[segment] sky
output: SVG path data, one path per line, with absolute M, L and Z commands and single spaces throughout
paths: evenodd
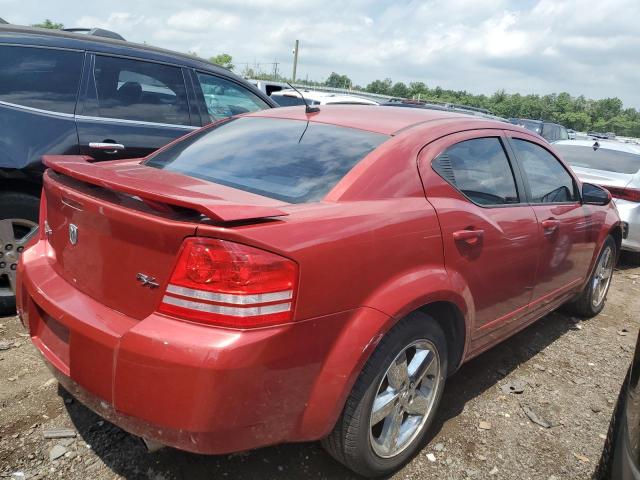
M 395 82 L 423 81 L 429 86 L 488 94 L 503 89 L 510 93 L 550 93 L 563 91 L 592 98 L 620 97 L 626 106 L 640 108 L 640 0 L 519 0 L 422 0 L 352 0 L 245 0 L 112 0 L 108 2 L 71 0 L 0 0 L 0 16 L 11 23 L 30 24 L 49 18 L 70 27 L 102 27 L 116 31 L 130 41 L 146 43 L 178 51 L 190 51 L 207 58 L 220 53 L 230 53 L 241 71 L 241 63 L 264 63 L 263 69 L 273 69 L 266 63 L 279 62 L 279 71 L 291 76 L 294 41 L 300 40 L 298 77 L 324 81 L 332 71 L 349 76 L 355 84 L 365 85 L 376 79 L 390 78 Z

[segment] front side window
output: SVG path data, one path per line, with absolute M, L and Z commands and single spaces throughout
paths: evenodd
M 211 129 L 205 129 L 169 147 L 154 154 L 146 161 L 146 165 L 175 172 L 291 203 L 302 203 L 320 200 L 363 158 L 389 137 L 385 135 L 354 129 L 306 121 L 252 117 L 239 117 L 219 124 Z
M 197 75 L 204 98 L 208 113 L 211 121 L 215 121 L 238 114 L 246 113 L 264 109 L 270 107 L 266 103 L 253 93 L 239 85 L 225 79 L 216 76 L 198 72 Z
M 553 203 L 572 202 L 578 199 L 573 179 L 557 158 L 540 146 L 528 141 L 517 139 L 512 139 L 512 143 L 520 164 L 528 180 L 532 203 Z
M 181 68 L 160 64 L 108 56 L 96 55 L 94 74 L 97 97 L 98 116 L 102 117 L 159 123 L 182 125 L 190 125 L 186 91 Z
M 79 52 L 44 48 L 9 46 L 1 46 L 0 51 L 0 100 L 7 102 L 34 108 L 70 114 L 74 113 L 83 60 L 83 53 Z
M 500 139 L 496 137 L 480 138 L 463 141 L 452 146 L 433 160 L 432 165 L 435 171 L 443 178 L 476 204 L 487 206 L 518 203 L 519 201 L 514 175 Z

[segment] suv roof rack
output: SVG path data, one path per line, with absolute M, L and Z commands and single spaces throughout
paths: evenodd
M 403 99 L 405 98 L 392 98 L 387 101 L 390 103 L 399 103 L 420 105 L 427 106 L 436 106 L 448 110 L 462 110 L 475 112 L 490 115 L 494 115 L 491 111 L 483 108 L 470 106 L 466 105 L 447 102 L 443 102 L 435 100 Z
M 88 35 L 103 37 L 125 41 L 126 41 L 124 37 L 117 33 L 112 31 L 100 28 L 63 28 L 62 31 L 74 33 L 85 33 Z

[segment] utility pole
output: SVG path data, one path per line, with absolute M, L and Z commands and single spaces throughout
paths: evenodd
M 298 56 L 299 44 L 299 40 L 296 40 L 295 43 L 294 52 L 293 50 L 294 57 L 293 68 L 292 83 L 295 83 L 296 79 L 296 75 Z

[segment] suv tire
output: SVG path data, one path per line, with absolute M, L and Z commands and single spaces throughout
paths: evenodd
M 0 316 L 14 315 L 16 306 L 15 301 L 15 294 L 12 290 L 9 280 L 9 275 L 15 275 L 15 267 L 19 254 L 28 234 L 38 225 L 39 199 L 35 196 L 19 192 L 1 192 L 0 197 L 0 253 L 3 257 L 0 257 Z

